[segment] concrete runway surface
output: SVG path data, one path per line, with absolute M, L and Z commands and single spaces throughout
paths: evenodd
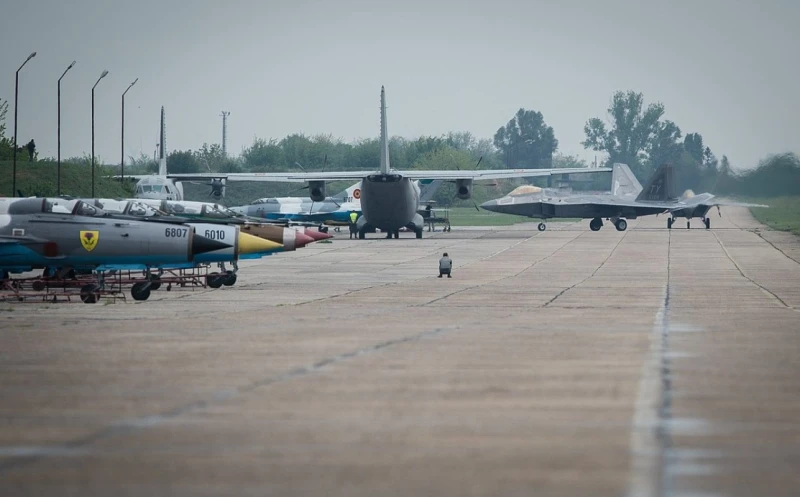
M 665 229 L 665 217 L 634 219 L 625 233 L 608 224 L 596 234 L 581 223 L 549 223 L 547 232 L 536 232 L 535 223 L 499 228 L 458 228 L 418 240 L 403 232 L 401 240 L 349 240 L 344 232 L 335 241 L 244 264 L 236 287 L 214 290 L 155 292 L 148 302 L 111 304 L 0 304 L 0 495 L 104 495 L 549 496 L 787 496 L 800 494 L 800 248 L 797 238 L 759 226 L 745 209 L 726 209 L 712 215 L 712 229 Z M 436 279 L 438 258 L 446 250 L 455 261 L 454 279 Z

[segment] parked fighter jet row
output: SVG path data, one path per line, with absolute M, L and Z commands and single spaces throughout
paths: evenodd
M 302 231 L 254 222 L 214 204 L 155 201 L 171 212 L 187 214 L 179 217 L 136 200 L 41 198 L 0 199 L 0 291 L 20 299 L 29 295 L 28 290 L 55 297 L 49 289 L 77 288 L 82 302 L 93 303 L 108 291 L 108 277 L 113 276 L 120 282 L 119 273 L 126 272 L 125 284 L 130 285 L 134 300 L 145 300 L 165 282 L 180 284 L 198 281 L 197 267 L 206 269 L 215 263 L 221 271 L 204 274 L 204 283 L 213 288 L 235 285 L 239 260 L 264 257 L 278 252 L 294 250 L 331 236 L 305 227 Z M 10 279 L 11 273 L 27 273 L 40 270 L 41 275 Z M 175 273 L 192 269 L 192 274 Z

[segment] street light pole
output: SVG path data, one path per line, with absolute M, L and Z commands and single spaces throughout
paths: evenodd
M 102 78 L 108 75 L 108 71 L 104 70 L 92 88 L 91 95 L 91 137 L 92 141 L 91 160 L 91 197 L 95 199 L 95 138 L 94 115 L 95 104 L 94 103 L 94 94 L 95 88 Z
M 14 125 L 14 142 L 12 176 L 12 197 L 17 196 L 16 181 L 16 173 L 17 151 L 18 104 L 18 90 L 19 72 L 29 60 L 36 56 L 36 52 L 32 52 L 18 69 L 15 76 L 15 102 Z
M 61 128 L 60 124 L 61 120 L 61 81 L 68 71 L 75 65 L 76 61 L 73 61 L 65 70 L 58 80 L 58 102 L 57 125 L 58 136 L 57 137 L 57 195 L 61 196 L 61 156 L 60 152 L 61 144 Z
M 125 114 L 125 95 L 138 80 L 137 77 L 129 86 L 122 95 L 121 110 L 121 166 L 120 183 L 122 184 L 124 181 L 124 128 L 125 122 L 124 118 Z

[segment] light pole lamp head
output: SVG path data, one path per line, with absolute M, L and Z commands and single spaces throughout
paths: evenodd
M 76 63 L 75 59 L 68 67 L 67 70 L 71 69 Z
M 100 79 L 101 79 L 107 76 L 109 71 L 105 70 L 101 73 Z
M 37 55 L 37 52 L 34 52 L 30 54 L 26 60 L 26 62 L 29 61 L 29 60 Z

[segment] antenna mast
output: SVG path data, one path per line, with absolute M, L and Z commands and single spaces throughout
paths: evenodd
M 222 150 L 223 156 L 227 157 L 227 118 L 231 113 L 228 111 L 221 111 L 221 115 L 223 119 L 222 136 Z

